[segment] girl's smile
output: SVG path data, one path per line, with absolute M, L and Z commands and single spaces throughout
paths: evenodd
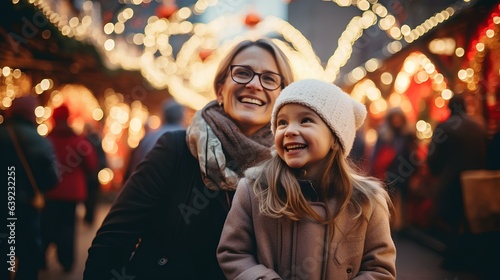
M 275 143 L 278 154 L 291 168 L 300 169 L 304 169 L 309 174 L 313 174 L 321 168 L 321 162 L 333 147 L 334 140 L 333 135 L 330 129 L 320 117 L 312 110 L 305 106 L 297 104 L 285 104 L 279 111 L 277 115 L 276 124 Z

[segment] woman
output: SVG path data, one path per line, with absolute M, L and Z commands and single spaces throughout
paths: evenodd
M 282 88 L 292 82 L 293 76 L 290 65 L 284 54 L 270 40 L 261 39 L 256 41 L 243 41 L 230 51 L 220 64 L 215 76 L 214 85 L 217 100 L 209 103 L 193 117 L 192 123 L 186 131 L 169 132 L 164 134 L 124 186 L 93 241 L 86 264 L 84 279 L 215 279 L 225 279 L 217 263 L 216 249 L 238 180 L 242 177 L 245 169 L 271 156 L 269 147 L 274 143 L 270 128 L 270 121 L 273 105 Z

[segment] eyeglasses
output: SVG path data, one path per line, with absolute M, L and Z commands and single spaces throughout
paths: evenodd
M 275 90 L 280 87 L 283 83 L 283 76 L 277 73 L 272 72 L 258 73 L 254 71 L 248 66 L 236 65 L 230 65 L 230 71 L 232 80 L 237 83 L 247 85 L 256 75 L 259 77 L 259 81 L 261 85 L 264 89 L 271 90 Z

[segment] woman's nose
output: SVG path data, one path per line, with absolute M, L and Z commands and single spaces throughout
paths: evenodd
M 262 90 L 262 87 L 260 83 L 259 77 L 258 75 L 254 75 L 254 77 L 245 85 L 248 87 L 255 88 L 253 89 L 258 89 Z

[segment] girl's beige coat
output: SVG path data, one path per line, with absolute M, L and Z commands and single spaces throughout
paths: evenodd
M 348 207 L 337 219 L 333 240 L 328 243 L 328 227 L 311 221 L 294 222 L 286 218 L 274 219 L 259 214 L 258 201 L 248 179 L 242 179 L 235 194 L 234 200 L 223 230 L 217 252 L 219 262 L 227 278 L 240 280 L 269 279 L 303 279 L 312 280 L 333 279 L 337 280 L 350 279 L 395 279 L 396 270 L 395 266 L 396 250 L 391 235 L 387 210 L 380 205 L 367 206 L 364 210 L 369 218 L 359 226 L 355 226 L 353 207 Z M 312 203 L 315 210 L 325 216 L 325 203 Z

